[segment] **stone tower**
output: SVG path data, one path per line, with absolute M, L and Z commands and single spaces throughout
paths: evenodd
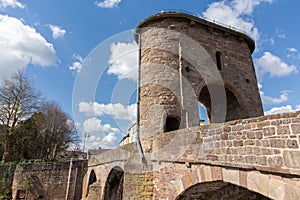
M 198 101 L 205 106 L 209 123 L 217 123 L 232 120 L 259 116 L 263 115 L 262 105 L 258 89 L 256 76 L 251 55 L 255 48 L 255 43 L 250 37 L 243 33 L 188 14 L 176 12 L 161 12 L 142 21 L 136 28 L 136 39 L 140 46 L 140 68 L 139 73 L 140 77 L 139 102 L 139 122 L 141 137 L 148 137 L 157 133 L 166 132 L 199 125 Z

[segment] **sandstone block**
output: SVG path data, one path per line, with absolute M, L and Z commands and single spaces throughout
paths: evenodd
M 273 199 L 280 200 L 284 200 L 285 188 L 285 184 L 280 180 L 274 179 L 270 179 L 269 182 L 270 187 L 269 188 L 269 197 Z
M 295 168 L 300 168 L 300 151 L 283 151 L 283 157 L 284 163 L 286 167 Z

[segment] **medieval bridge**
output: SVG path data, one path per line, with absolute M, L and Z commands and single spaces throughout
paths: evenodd
M 121 191 L 124 199 L 222 199 L 256 199 L 300 199 L 300 112 L 290 113 L 233 121 L 227 123 L 208 126 L 190 128 L 157 135 L 151 139 L 142 141 L 142 145 L 146 154 L 147 167 L 141 164 L 135 144 L 129 144 L 117 149 L 99 155 L 89 161 L 89 167 L 85 182 L 83 195 L 92 199 L 102 199 L 101 197 L 108 199 L 114 195 L 121 197 Z M 193 138 L 192 141 L 188 141 L 187 135 Z M 184 152 L 180 155 L 176 153 Z
M 150 17 L 139 24 L 136 30 L 136 40 L 140 46 L 139 89 L 137 132 L 135 136 L 136 141 L 98 155 L 89 160 L 87 173 L 84 180 L 82 199 L 126 200 L 141 199 L 177 200 L 190 199 L 262 199 L 295 200 L 300 198 L 300 111 L 276 115 L 264 116 L 251 55 L 255 47 L 254 41 L 243 33 L 221 26 L 191 15 L 174 12 L 164 12 Z M 198 101 L 206 107 L 208 125 L 199 125 Z

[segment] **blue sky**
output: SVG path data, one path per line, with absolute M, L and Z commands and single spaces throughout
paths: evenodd
M 300 45 L 298 37 L 300 33 L 300 29 L 298 25 L 300 2 L 288 0 L 227 0 L 221 1 L 203 0 L 199 1 L 191 0 L 154 0 L 150 1 L 144 0 L 41 0 L 37 1 L 15 0 L 0 0 L 0 80 L 6 78 L 17 69 L 24 69 L 37 88 L 50 100 L 57 101 L 65 111 L 75 118 L 81 136 L 87 132 L 89 136 L 86 142 L 87 148 L 108 148 L 116 146 L 124 135 L 131 124 L 135 122 L 136 114 L 135 94 L 137 46 L 133 42 L 132 31 L 141 20 L 155 13 L 165 10 L 176 10 L 189 12 L 199 16 L 208 18 L 241 29 L 251 35 L 256 40 L 256 49 L 253 56 L 259 83 L 260 91 L 263 102 L 265 114 L 293 111 L 300 108 L 299 72 L 300 68 Z M 88 70 L 89 60 L 98 59 L 99 63 L 92 63 L 92 67 Z

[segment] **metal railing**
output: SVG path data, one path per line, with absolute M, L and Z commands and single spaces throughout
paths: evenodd
M 212 19 L 202 16 L 198 15 L 189 11 L 177 9 L 166 9 L 168 10 L 163 10 L 160 12 L 155 14 L 160 14 L 166 12 L 174 13 L 178 13 L 187 14 L 200 19 L 205 20 L 214 24 L 227 28 L 232 30 L 243 34 L 247 36 L 253 40 L 254 42 L 255 40 L 255 39 L 251 34 L 244 30 L 242 30 L 233 26 L 214 20 L 216 19 Z

